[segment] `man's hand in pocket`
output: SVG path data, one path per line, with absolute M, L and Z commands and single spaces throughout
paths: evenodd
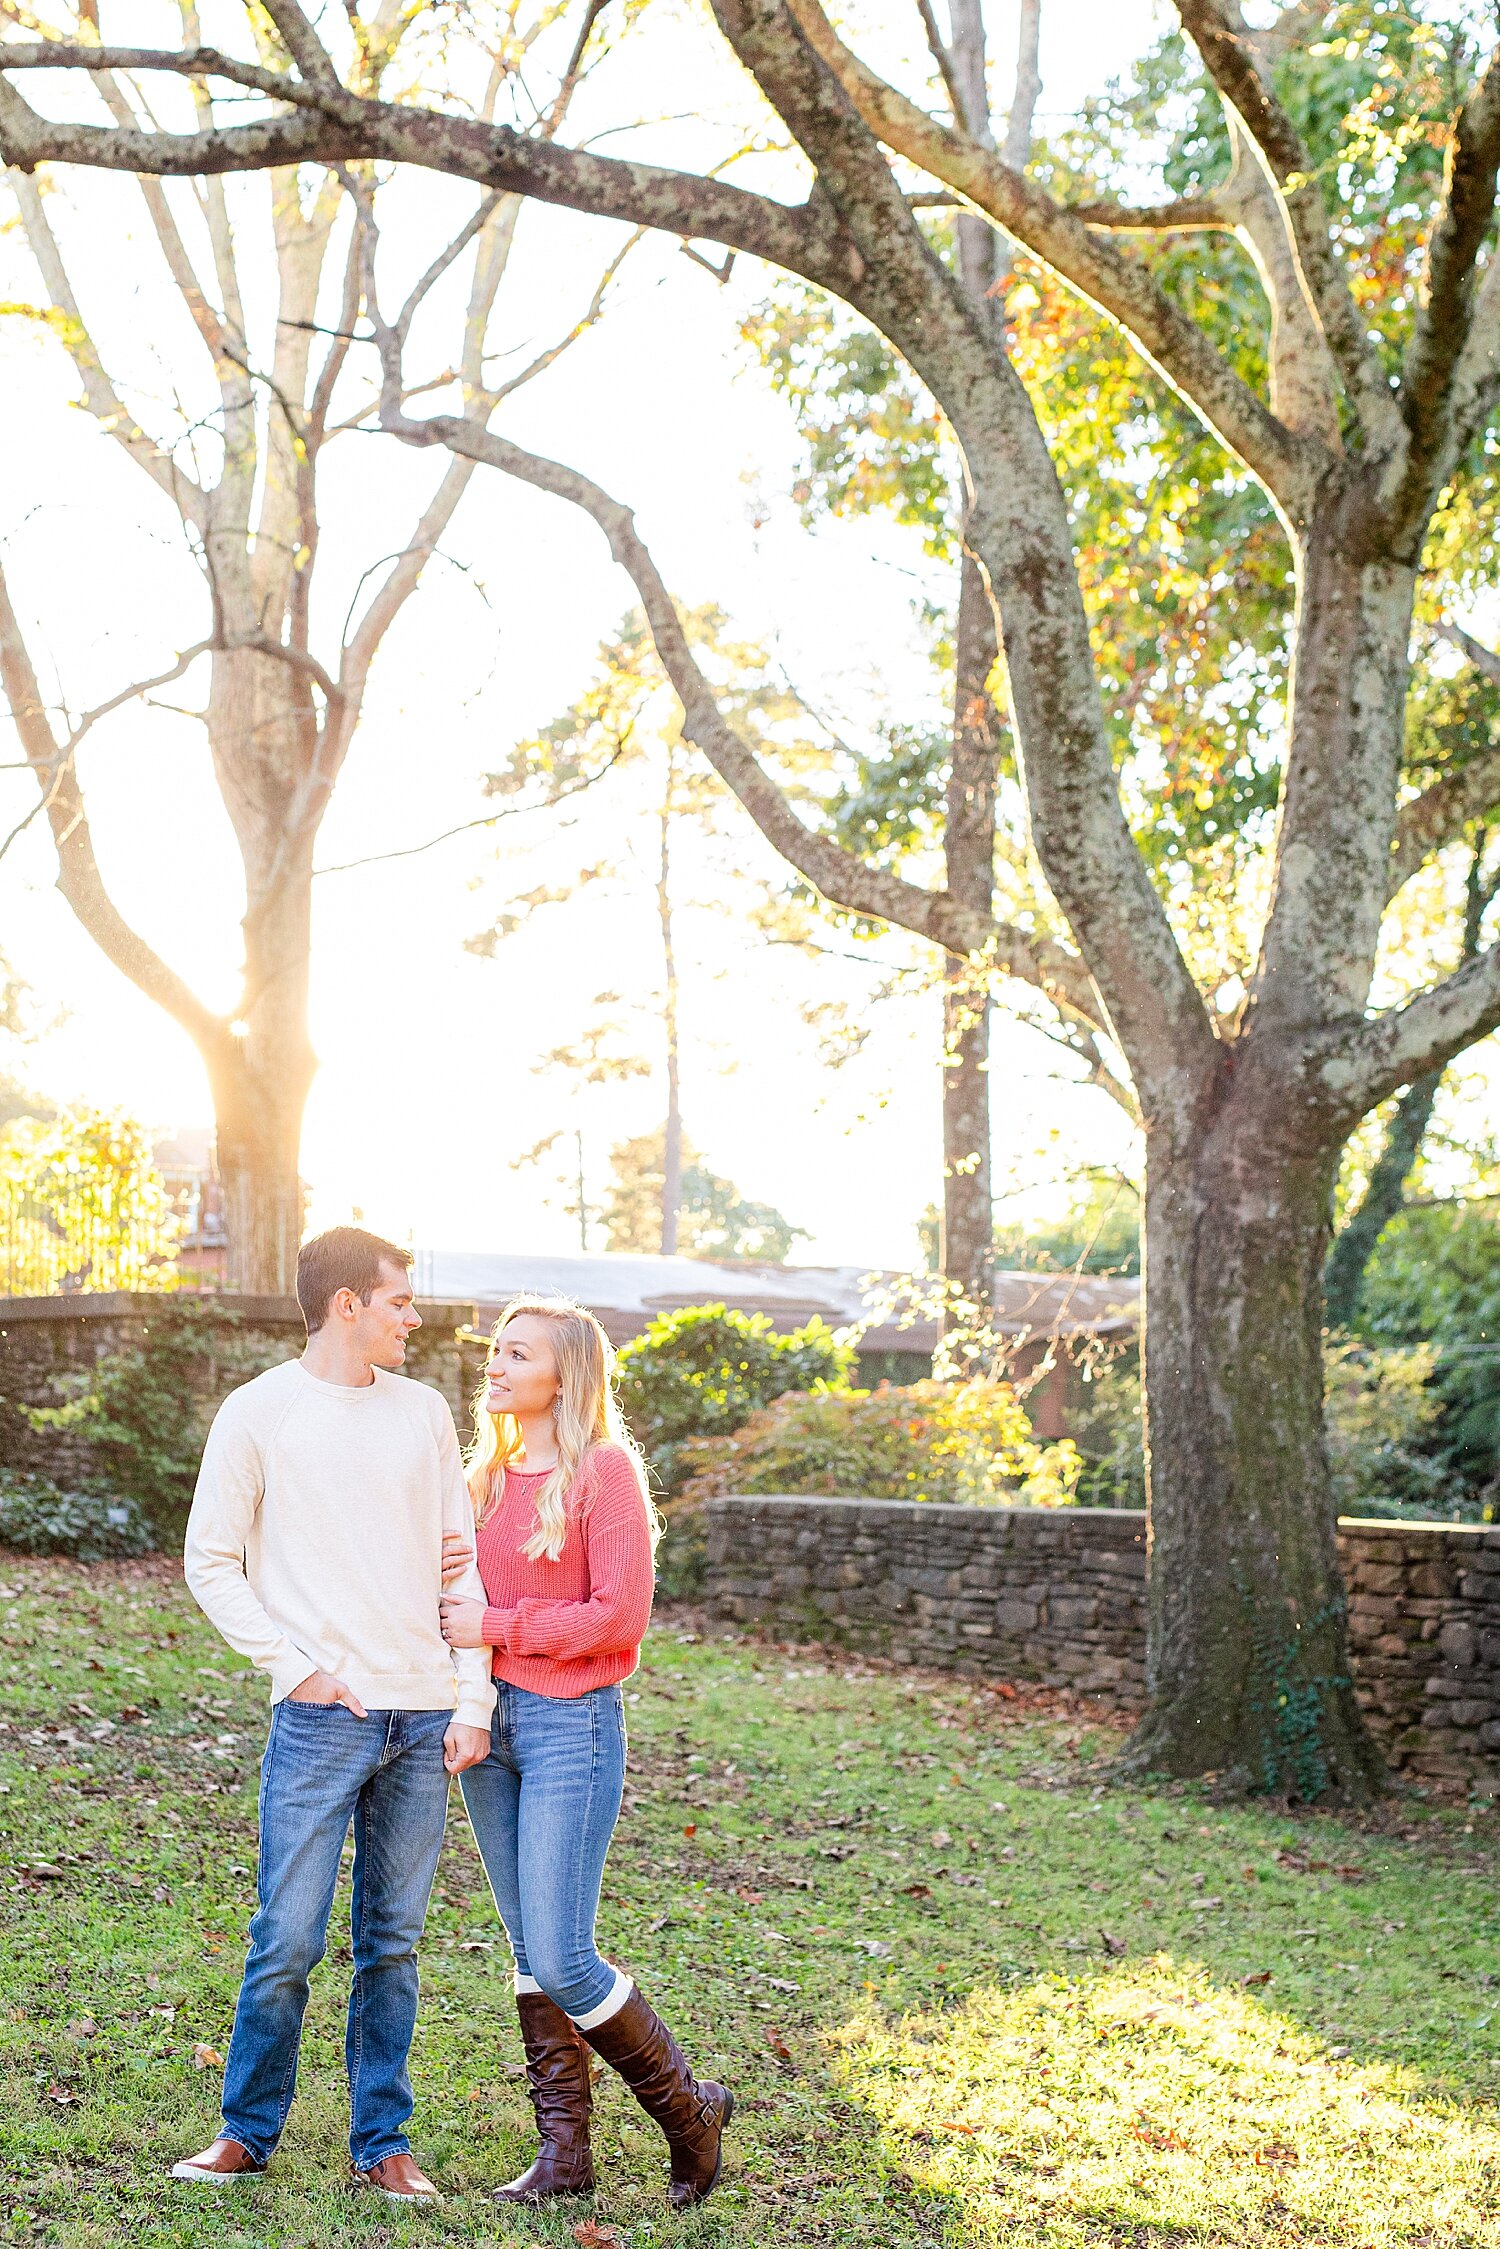
M 342 1704 L 361 1720 L 367 1716 L 366 1710 L 348 1686 L 334 1675 L 318 1669 L 291 1691 L 287 1698 L 291 1701 L 320 1705 Z

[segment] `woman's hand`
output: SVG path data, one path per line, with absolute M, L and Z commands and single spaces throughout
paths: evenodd
M 463 1534 L 446 1530 L 442 1536 L 441 1579 L 444 1586 L 451 1584 L 464 1574 L 474 1559 L 474 1547 Z
M 482 1630 L 485 1613 L 485 1604 L 477 1600 L 445 1597 L 440 1602 L 441 1628 L 446 1642 L 452 1649 L 478 1648 L 486 1645 Z

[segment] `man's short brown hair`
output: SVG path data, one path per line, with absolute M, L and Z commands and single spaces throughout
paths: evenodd
M 296 1292 L 309 1336 L 317 1332 L 325 1322 L 332 1295 L 347 1287 L 367 1306 L 380 1282 L 384 1265 L 407 1271 L 412 1263 L 412 1252 L 360 1228 L 341 1225 L 306 1240 L 298 1252 Z

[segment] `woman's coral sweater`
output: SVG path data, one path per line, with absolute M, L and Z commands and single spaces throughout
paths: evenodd
M 594 1447 L 567 1501 L 568 1531 L 559 1559 L 530 1561 L 520 1550 L 535 1526 L 534 1503 L 545 1474 L 507 1470 L 501 1499 L 477 1534 L 477 1557 L 487 1599 L 482 1638 L 493 1647 L 493 1676 L 514 1686 L 555 1698 L 574 1698 L 624 1679 L 636 1669 L 654 1592 L 654 1558 L 646 1508 L 634 1466 L 620 1446 L 605 1443 Z

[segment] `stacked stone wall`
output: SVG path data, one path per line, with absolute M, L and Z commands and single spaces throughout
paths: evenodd
M 272 1297 L 200 1297 L 156 1292 L 118 1292 L 106 1294 L 0 1300 L 0 1467 L 48 1476 L 64 1485 L 102 1472 L 88 1438 L 77 1427 L 32 1428 L 20 1407 L 54 1407 L 67 1401 L 70 1377 L 89 1374 L 104 1355 L 149 1345 L 152 1325 L 182 1302 L 203 1307 L 209 1318 L 224 1320 L 226 1338 L 261 1351 L 268 1360 L 299 1355 L 305 1341 L 304 1323 L 295 1299 Z M 424 1323 L 408 1344 L 407 1373 L 442 1390 L 463 1426 L 483 1354 L 459 1343 L 458 1330 L 475 1322 L 472 1304 L 419 1303 Z M 242 1369 L 216 1380 L 210 1354 L 205 1357 L 200 1405 L 211 1414 L 227 1390 L 245 1378 Z
M 1137 1513 L 1096 1510 L 981 1509 L 912 1503 L 749 1496 L 713 1500 L 707 1507 L 708 1603 L 721 1620 L 869 1648 L 903 1662 L 950 1665 L 1072 1690 L 1120 1708 L 1137 1704 L 1144 1693 L 1146 1621 L 1145 1517 Z M 1414 1781 L 1500 1788 L 1500 1527 L 1349 1521 L 1339 1524 L 1339 1548 L 1349 1594 L 1351 1663 L 1358 1697 L 1392 1767 Z

